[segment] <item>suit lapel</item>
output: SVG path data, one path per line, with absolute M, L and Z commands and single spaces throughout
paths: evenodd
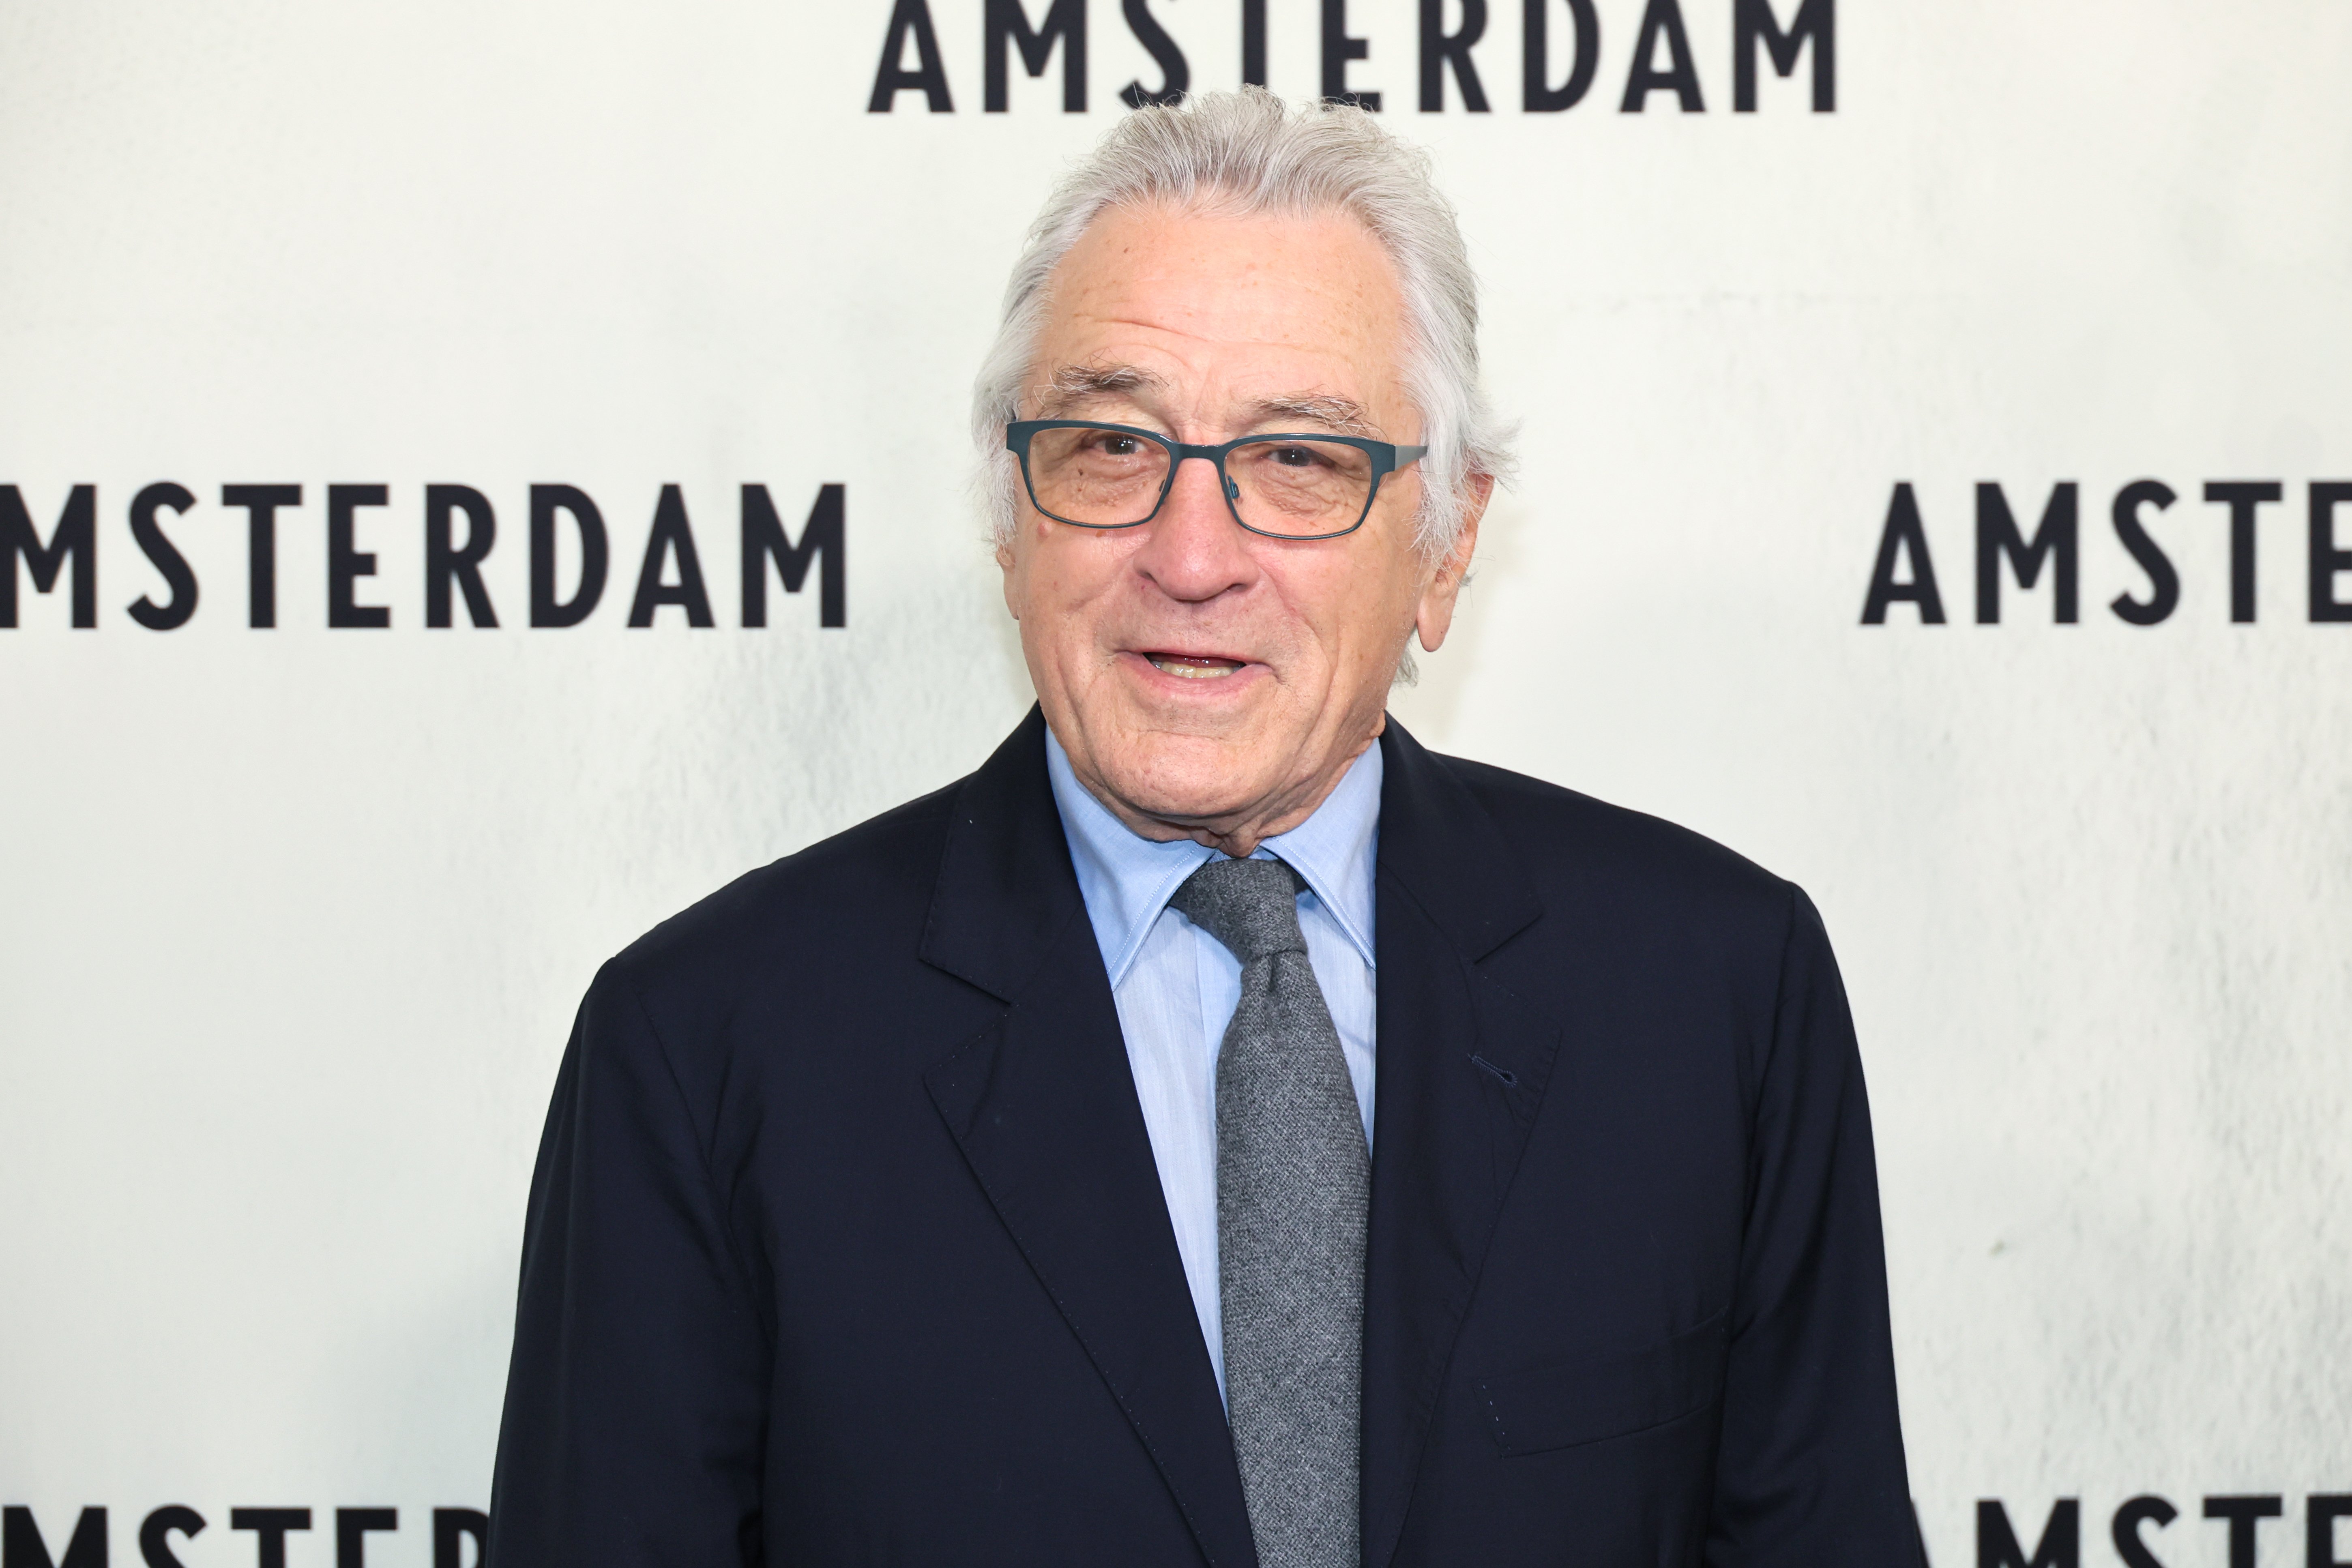
M 1002 1019 L 945 1057 L 926 1077 L 931 1095 L 992 1204 L 1148 1447 L 1213 1568 L 1255 1568 L 1255 1557 L 1229 1435 L 1170 1221 L 1104 968 L 1076 883 L 1045 770 L 1043 720 L 1035 710 L 961 791 L 923 941 L 922 958 L 1010 1004 Z
M 1363 1414 L 1363 1563 L 1385 1568 L 1395 1550 L 1451 1351 L 1483 1263 L 1488 1240 L 1559 1045 L 1558 1027 L 1479 970 L 1480 961 L 1542 915 L 1541 906 L 1490 817 L 1459 780 L 1391 721 L 1385 733 L 1377 893 L 1378 1026 L 1374 1164 L 1368 1242 Z

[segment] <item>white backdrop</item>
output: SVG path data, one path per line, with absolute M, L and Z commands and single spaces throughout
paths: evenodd
M 1060 64 L 982 113 L 982 0 L 930 0 L 956 111 L 868 113 L 887 3 L 9 0 L 0 6 L 0 468 L 46 541 L 75 484 L 96 486 L 96 626 L 19 570 L 19 625 L 0 639 L 0 1502 L 30 1508 L 56 1553 L 83 1506 L 110 1507 L 115 1561 L 138 1562 L 137 1521 L 184 1502 L 212 1525 L 176 1551 L 189 1568 L 253 1561 L 231 1507 L 311 1507 L 293 1568 L 332 1561 L 334 1507 L 397 1506 L 367 1561 L 424 1568 L 434 1507 L 486 1507 L 528 1170 L 573 1004 L 601 958 L 726 879 L 963 773 L 1020 717 L 1028 688 L 963 489 L 965 396 L 1017 238 L 1057 168 L 1159 75 L 1108 0 L 1092 0 L 1087 113 L 1061 111 Z M 2303 1564 L 2305 1496 L 2352 1487 L 2352 627 L 2309 617 L 2305 486 L 2352 478 L 2352 8 L 2342 0 L 1997 0 L 1964 6 L 1848 1 L 1836 18 L 1836 109 L 1811 110 L 1808 60 L 1732 112 L 1732 0 L 1685 0 L 1704 111 L 1621 111 L 1641 0 L 1601 0 L 1597 80 L 1566 113 L 1520 110 L 1518 6 L 1497 3 L 1476 56 L 1494 113 L 1418 112 L 1412 0 L 1352 0 L 1350 83 L 1436 154 L 1486 282 L 1492 388 L 1524 425 L 1524 477 L 1496 508 L 1457 636 L 1394 707 L 1423 741 L 1684 821 L 1809 887 L 1845 964 L 1874 1092 L 1913 1486 L 1934 1563 L 1975 1562 L 1976 1500 L 2001 1498 L 2029 1551 L 2055 1498 L 2082 1498 L 2084 1561 L 2106 1563 L 2116 1505 L 2153 1491 L 2183 1512 L 2147 1538 L 2168 1565 L 2229 1562 L 2209 1493 L 2281 1494 L 2259 1562 Z M 736 493 L 763 483 L 795 533 L 824 482 L 846 487 L 847 625 L 819 627 L 814 580 L 747 630 L 736 604 Z M 1975 625 L 1973 486 L 1998 480 L 2027 531 L 2057 481 L 2081 484 L 2081 622 L 2053 626 L 2050 578 Z M 579 485 L 612 529 L 612 582 L 582 626 L 528 626 L 528 486 Z M 496 505 L 495 630 L 425 626 L 423 489 L 470 484 Z M 625 625 L 657 490 L 681 486 L 719 624 Z M 1891 494 L 1914 485 L 1950 623 L 1860 622 Z M 2181 498 L 2147 522 L 2181 575 L 2179 610 L 2144 628 L 2106 607 L 2147 587 L 2107 519 L 2116 490 L 2148 477 Z M 327 487 L 387 485 L 356 526 L 388 629 L 327 629 Z M 125 608 L 171 596 L 131 538 L 131 497 L 167 479 L 196 499 L 162 521 L 200 585 L 194 618 L 157 633 Z M 303 485 L 278 521 L 277 628 L 247 626 L 245 520 L 224 484 Z M 2280 481 L 2259 522 L 2259 618 L 2231 623 L 2228 513 L 2201 498 L 2209 479 Z M 1239 4 L 1161 0 L 1198 89 L 1239 79 Z M 1316 94 L 1317 8 L 1273 0 L 1273 86 Z

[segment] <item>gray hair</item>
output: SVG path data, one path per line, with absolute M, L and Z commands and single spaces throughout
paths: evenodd
M 1507 480 L 1512 468 L 1511 431 L 1490 409 L 1479 380 L 1476 285 L 1452 205 L 1433 184 L 1428 154 L 1386 132 L 1371 115 L 1349 105 L 1320 104 L 1294 110 L 1263 88 L 1245 88 L 1132 111 L 1060 181 L 1031 230 L 1005 291 L 1000 330 L 975 381 L 971 428 L 982 462 L 977 486 L 997 543 L 1010 542 L 1015 521 L 1017 464 L 1003 447 L 1003 426 L 1020 416 L 1020 399 L 1047 315 L 1049 276 L 1097 216 L 1110 206 L 1159 203 L 1238 215 L 1345 212 L 1365 224 L 1396 268 L 1410 336 L 1402 357 L 1407 390 L 1423 421 L 1423 501 L 1416 521 L 1415 544 L 1434 561 L 1457 541 L 1478 477 Z

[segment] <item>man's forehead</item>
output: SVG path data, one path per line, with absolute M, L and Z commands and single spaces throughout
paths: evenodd
M 1121 423 L 1210 421 L 1234 428 L 1268 427 L 1268 421 L 1375 437 L 1399 395 L 1404 320 L 1393 268 L 1381 245 L 1360 221 L 1346 213 L 1243 215 L 1156 205 L 1113 207 L 1098 216 L 1055 269 L 1025 403 L 1038 417 L 1100 416 Z

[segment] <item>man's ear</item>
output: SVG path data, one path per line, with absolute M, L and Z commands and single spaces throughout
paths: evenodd
M 1491 497 L 1495 479 L 1489 474 L 1475 474 L 1469 478 L 1470 495 L 1455 541 L 1425 585 L 1416 610 L 1415 626 L 1421 646 L 1426 651 L 1436 652 L 1448 633 L 1460 592 L 1475 552 L 1480 521 Z

